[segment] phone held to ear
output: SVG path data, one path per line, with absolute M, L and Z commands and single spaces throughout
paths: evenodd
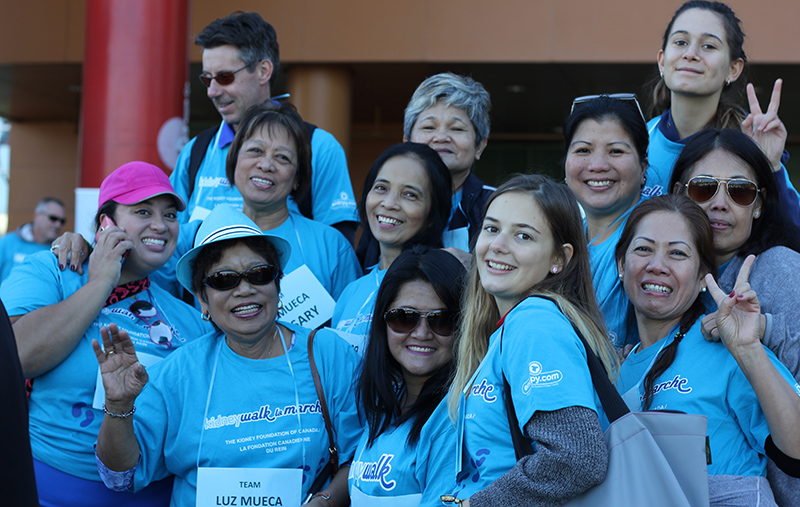
M 95 238 L 95 245 L 98 241 L 101 233 L 107 228 L 111 226 L 116 225 L 114 221 L 109 216 L 104 216 L 101 222 Z M 127 249 L 123 254 L 122 259 L 124 260 L 128 254 Z

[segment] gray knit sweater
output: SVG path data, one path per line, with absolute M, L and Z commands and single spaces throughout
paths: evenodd
M 574 406 L 550 412 L 537 411 L 525 426 L 525 433 L 527 437 L 537 442 L 536 452 L 519 460 L 515 466 L 485 489 L 471 496 L 469 500 L 472 507 L 494 506 L 499 507 L 526 506 L 557 507 L 603 481 L 607 472 L 608 452 L 596 412 L 587 408 Z
M 800 382 L 800 253 L 781 246 L 771 248 L 757 256 L 750 272 L 749 281 L 751 288 L 756 292 L 763 313 L 769 315 L 770 323 L 763 342 L 795 376 Z M 768 461 L 767 474 L 777 502 L 781 507 L 800 507 L 800 479 L 789 477 L 778 469 L 772 461 Z M 736 256 L 731 260 L 720 278 L 719 283 L 722 290 L 728 293 L 732 290 L 744 258 Z

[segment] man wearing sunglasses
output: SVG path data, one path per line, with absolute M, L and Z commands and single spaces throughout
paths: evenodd
M 228 150 L 240 122 L 249 107 L 270 100 L 271 92 L 279 68 L 279 47 L 274 28 L 258 14 L 237 11 L 227 17 L 214 20 L 197 35 L 195 43 L 203 48 L 203 73 L 198 77 L 207 90 L 207 94 L 222 117 L 221 124 L 201 133 L 183 148 L 170 179 L 175 190 L 187 204 L 186 211 L 180 214 L 181 223 L 203 219 L 218 204 L 227 204 L 242 209 L 242 196 L 225 178 L 225 164 Z M 336 228 L 342 232 L 352 244 L 357 224 L 356 206 L 348 171 L 344 150 L 331 134 L 310 124 L 306 124 L 311 138 L 312 152 L 312 176 L 310 200 L 298 203 L 289 196 L 289 209 Z
M 0 282 L 6 278 L 13 267 L 25 260 L 28 255 L 43 250 L 49 249 L 53 241 L 61 234 L 63 225 L 66 221 L 66 212 L 63 204 L 59 199 L 52 197 L 46 197 L 39 201 L 35 209 L 33 221 L 21 226 L 16 230 L 5 235 L 0 241 Z

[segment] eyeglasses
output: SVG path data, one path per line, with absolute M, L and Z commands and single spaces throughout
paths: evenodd
M 223 86 L 231 84 L 235 78 L 235 74 L 248 67 L 252 64 L 248 64 L 234 71 L 224 71 L 219 73 L 214 76 L 211 76 L 207 74 L 202 74 L 198 77 L 206 87 L 210 87 L 212 81 L 215 80 L 221 85 Z
M 438 335 L 443 336 L 448 336 L 452 335 L 455 329 L 456 314 L 447 310 L 438 310 L 427 312 L 421 312 L 417 310 L 404 308 L 393 308 L 384 313 L 384 320 L 391 330 L 397 333 L 408 333 L 417 328 L 420 323 L 421 318 L 426 318 L 429 329 Z
M 727 194 L 734 203 L 743 207 L 748 207 L 753 205 L 759 193 L 757 185 L 753 182 L 744 178 L 719 178 L 707 176 L 698 176 L 692 178 L 685 184 L 686 192 L 689 198 L 698 203 L 704 203 L 714 198 L 719 190 L 721 184 L 725 184 Z
M 246 278 L 248 282 L 254 285 L 265 285 L 275 280 L 278 274 L 278 269 L 274 266 L 267 264 L 254 267 L 244 272 L 230 271 L 221 271 L 212 274 L 203 279 L 203 284 L 213 289 L 222 291 L 233 289 L 238 286 L 242 278 Z
M 45 215 L 49 220 L 55 223 L 59 223 L 62 227 L 65 224 L 66 220 L 65 218 L 57 217 L 59 216 L 49 215 Z
M 570 110 L 571 115 L 577 105 L 604 97 L 617 100 L 626 101 L 631 101 L 635 104 L 642 119 L 645 124 L 647 123 L 635 93 L 618 93 L 614 94 L 609 94 L 589 95 L 578 97 L 574 99 Z
M 152 342 L 156 344 L 161 345 L 167 348 L 171 348 L 172 344 L 173 335 L 171 327 L 163 320 L 155 308 L 150 302 L 142 300 L 136 300 L 131 304 L 129 308 L 131 312 L 147 324 L 149 331 L 149 336 Z M 151 325 L 149 318 L 158 318 Z

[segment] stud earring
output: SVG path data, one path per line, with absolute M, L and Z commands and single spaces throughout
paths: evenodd
M 701 286 L 700 292 L 703 293 L 707 291 L 707 289 L 704 285 L 702 288 Z
M 754 214 L 754 218 L 758 218 L 760 217 L 760 213 L 759 211 L 755 211 Z
M 659 69 L 659 73 L 661 78 L 663 78 L 663 69 Z
M 618 275 L 618 277 L 621 283 L 623 280 L 623 276 L 624 276 L 622 272 L 621 271 Z
M 555 274 L 559 273 L 558 272 L 558 267 L 555 267 L 555 265 L 552 269 L 552 273 Z

